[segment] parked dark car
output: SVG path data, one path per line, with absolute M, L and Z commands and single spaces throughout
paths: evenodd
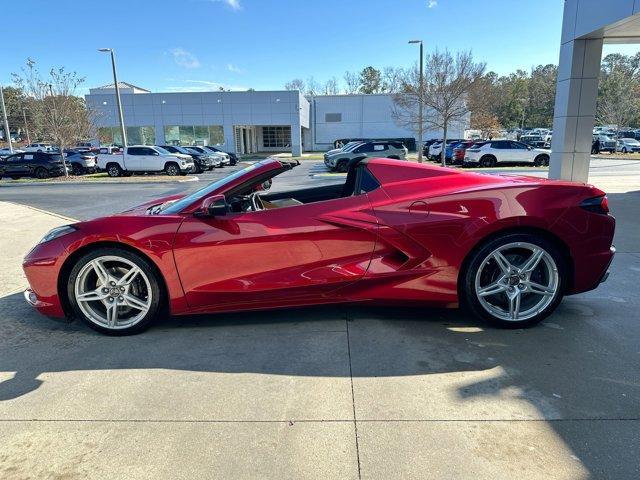
M 160 146 L 171 153 L 176 153 L 180 154 L 189 155 L 193 158 L 195 167 L 194 173 L 201 173 L 205 171 L 213 169 L 216 165 L 211 157 L 207 155 L 189 148 L 180 146 L 170 145 L 164 145 Z
M 416 139 L 412 137 L 408 137 L 400 138 L 395 137 L 393 138 L 348 138 L 338 139 L 333 142 L 336 149 L 340 148 L 348 143 L 357 141 L 362 142 L 380 141 L 391 142 L 395 142 L 402 143 L 406 147 L 408 151 L 416 151 Z
M 52 177 L 64 175 L 64 168 L 62 155 L 58 153 L 32 152 L 24 152 L 7 157 L 0 161 L 0 177 L 7 177 L 15 179 L 23 177 L 33 177 L 42 179 Z M 71 172 L 71 167 L 67 162 L 67 167 Z

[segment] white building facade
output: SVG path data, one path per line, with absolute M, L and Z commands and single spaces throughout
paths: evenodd
M 393 97 L 387 94 L 314 96 L 306 98 L 297 91 L 196 92 L 182 93 L 154 93 L 124 82 L 119 83 L 128 144 L 180 144 L 219 145 L 227 151 L 242 154 L 258 152 L 291 151 L 294 156 L 304 151 L 318 151 L 331 149 L 337 140 L 360 138 L 380 139 L 391 138 L 415 139 L 416 133 L 398 125 L 392 117 Z M 102 143 L 121 143 L 114 86 L 107 86 L 91 89 L 86 98 L 87 106 L 95 113 L 98 130 L 97 135 Z M 449 128 L 448 138 L 462 138 L 469 119 Z M 440 137 L 442 133 L 425 130 L 424 139 Z

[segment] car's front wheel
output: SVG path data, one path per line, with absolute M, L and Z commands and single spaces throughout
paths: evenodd
M 505 234 L 484 244 L 473 253 L 463 274 L 461 295 L 463 304 L 478 316 L 495 325 L 506 328 L 521 328 L 536 324 L 552 313 L 562 299 L 566 281 L 563 257 L 555 244 L 543 237 L 531 234 Z
M 343 161 L 339 161 L 336 166 L 336 171 L 340 173 L 346 173 L 348 170 L 348 161 L 346 160 L 341 160 Z
M 148 328 L 158 315 L 161 305 L 161 290 L 158 275 L 152 265 L 144 258 L 127 250 L 105 247 L 90 252 L 81 257 L 72 268 L 67 283 L 67 294 L 75 314 L 90 327 L 100 332 L 111 335 L 126 335 L 138 333 Z

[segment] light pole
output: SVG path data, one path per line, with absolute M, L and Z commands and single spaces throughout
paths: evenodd
M 127 147 L 127 140 L 125 127 L 123 118 L 123 114 L 118 82 L 116 68 L 115 58 L 113 49 L 109 48 L 100 48 L 99 51 L 102 52 L 109 52 L 111 56 L 112 69 L 113 73 L 114 85 L 120 126 L 123 145 L 123 149 Z
M 3 116 L 4 130 L 6 138 L 9 148 L 11 154 L 13 154 L 13 150 L 11 138 L 6 111 L 4 99 L 4 95 L 2 86 L 0 84 L 0 101 L 2 109 Z
M 60 119 L 56 105 L 54 92 L 53 91 L 52 84 L 48 84 L 48 86 L 52 102 L 54 116 L 54 120 L 55 130 L 59 133 L 61 133 L 60 129 L 60 125 L 58 123 Z M 63 140 L 63 135 L 58 135 L 58 145 L 62 159 L 64 169 L 65 177 L 69 176 L 67 167 L 67 163 L 65 158 Z
M 424 85 L 423 60 L 423 44 L 422 40 L 410 40 L 408 44 L 419 44 L 419 56 L 420 54 L 419 66 L 420 71 L 419 86 L 418 119 L 418 162 L 422 164 L 423 158 L 423 107 Z
M 31 144 L 30 136 L 28 126 L 26 117 L 26 113 L 25 108 L 22 108 L 23 117 L 25 129 L 27 137 L 27 143 L 30 144 Z

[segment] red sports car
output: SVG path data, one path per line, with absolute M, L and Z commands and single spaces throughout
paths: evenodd
M 97 331 L 118 335 L 143 331 L 159 316 L 286 307 L 345 302 L 375 302 L 455 307 L 461 304 L 489 322 L 502 327 L 524 327 L 540 321 L 555 309 L 564 295 L 595 289 L 605 278 L 615 250 L 612 246 L 615 221 L 609 213 L 605 193 L 590 185 L 519 176 L 477 174 L 411 162 L 375 158 L 352 160 L 344 184 L 277 192 L 268 190 L 276 176 L 296 167 L 297 163 L 268 159 L 252 165 L 187 196 L 159 199 L 119 214 L 53 229 L 23 260 L 30 287 L 24 297 L 41 312 L 51 316 L 77 316 Z

